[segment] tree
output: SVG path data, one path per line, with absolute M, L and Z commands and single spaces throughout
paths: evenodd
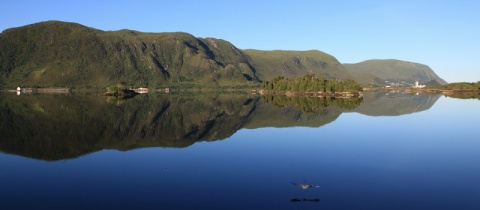
M 274 78 L 270 81 L 263 81 L 261 88 L 267 90 L 285 91 L 300 92 L 313 92 L 311 91 L 320 92 L 318 91 L 327 92 L 357 92 L 362 91 L 362 86 L 356 82 L 352 80 L 343 80 L 345 81 L 337 80 L 324 80 L 322 75 L 319 76 L 319 78 L 315 78 L 315 75 L 307 75 L 294 79 L 289 79 L 282 76 L 278 76 Z

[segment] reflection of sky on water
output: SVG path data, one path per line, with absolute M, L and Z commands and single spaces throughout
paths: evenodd
M 121 208 L 210 209 L 293 209 L 297 208 L 312 209 L 322 208 L 347 209 L 432 209 L 473 209 L 480 208 L 478 197 L 480 193 L 480 142 L 476 137 L 480 136 L 480 127 L 475 123 L 480 117 L 479 100 L 462 100 L 441 97 L 432 108 L 426 111 L 394 117 L 372 117 L 354 113 L 344 113 L 335 121 L 319 128 L 280 128 L 242 129 L 225 141 L 201 142 L 183 149 L 165 148 L 138 149 L 125 152 L 105 150 L 70 160 L 51 162 L 41 161 L 0 153 L 0 164 L 4 169 L 0 175 L 1 184 L 0 195 L 4 199 L 6 207 L 20 207 L 77 208 Z M 303 191 L 290 182 L 305 182 L 321 186 Z M 320 198 L 320 203 L 291 203 L 292 198 Z

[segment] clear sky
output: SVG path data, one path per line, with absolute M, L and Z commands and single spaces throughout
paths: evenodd
M 229 41 L 240 49 L 281 50 L 306 50 L 315 49 L 334 55 L 341 63 L 355 63 L 370 59 L 396 59 L 410 61 L 428 65 L 441 77 L 449 82 L 465 81 L 470 82 L 480 81 L 480 0 L 367 0 L 346 0 L 342 1 L 322 0 L 243 0 L 239 1 L 217 0 L 137 0 L 133 1 L 119 0 L 88 0 L 76 1 L 54 0 L 1 0 L 0 5 L 0 31 L 13 27 L 18 27 L 42 21 L 53 20 L 73 22 L 103 30 L 131 29 L 146 32 L 186 32 L 198 37 L 213 37 Z

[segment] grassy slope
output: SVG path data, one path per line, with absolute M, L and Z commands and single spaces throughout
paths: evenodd
M 422 84 L 428 83 L 434 80 L 441 84 L 446 84 L 447 82 L 439 77 L 431 68 L 425 65 L 416 63 L 390 59 L 392 60 L 370 60 L 354 64 L 344 64 L 345 67 L 355 76 L 357 81 L 364 84 L 374 84 L 385 85 L 384 81 L 399 82 L 403 81 L 412 84 L 418 80 Z
M 257 74 L 261 80 L 270 80 L 276 76 L 283 76 L 292 78 L 301 76 L 307 74 L 324 74 L 324 78 L 332 78 L 347 79 L 352 77 L 346 70 L 337 60 L 336 58 L 328 54 L 316 50 L 304 51 L 281 51 L 283 50 L 268 51 L 252 50 L 243 50 L 251 59 L 253 64 L 259 73 Z

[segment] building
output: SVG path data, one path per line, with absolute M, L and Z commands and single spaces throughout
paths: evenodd
M 419 82 L 417 81 L 415 81 L 414 88 L 423 88 L 426 86 L 424 85 L 419 85 Z

